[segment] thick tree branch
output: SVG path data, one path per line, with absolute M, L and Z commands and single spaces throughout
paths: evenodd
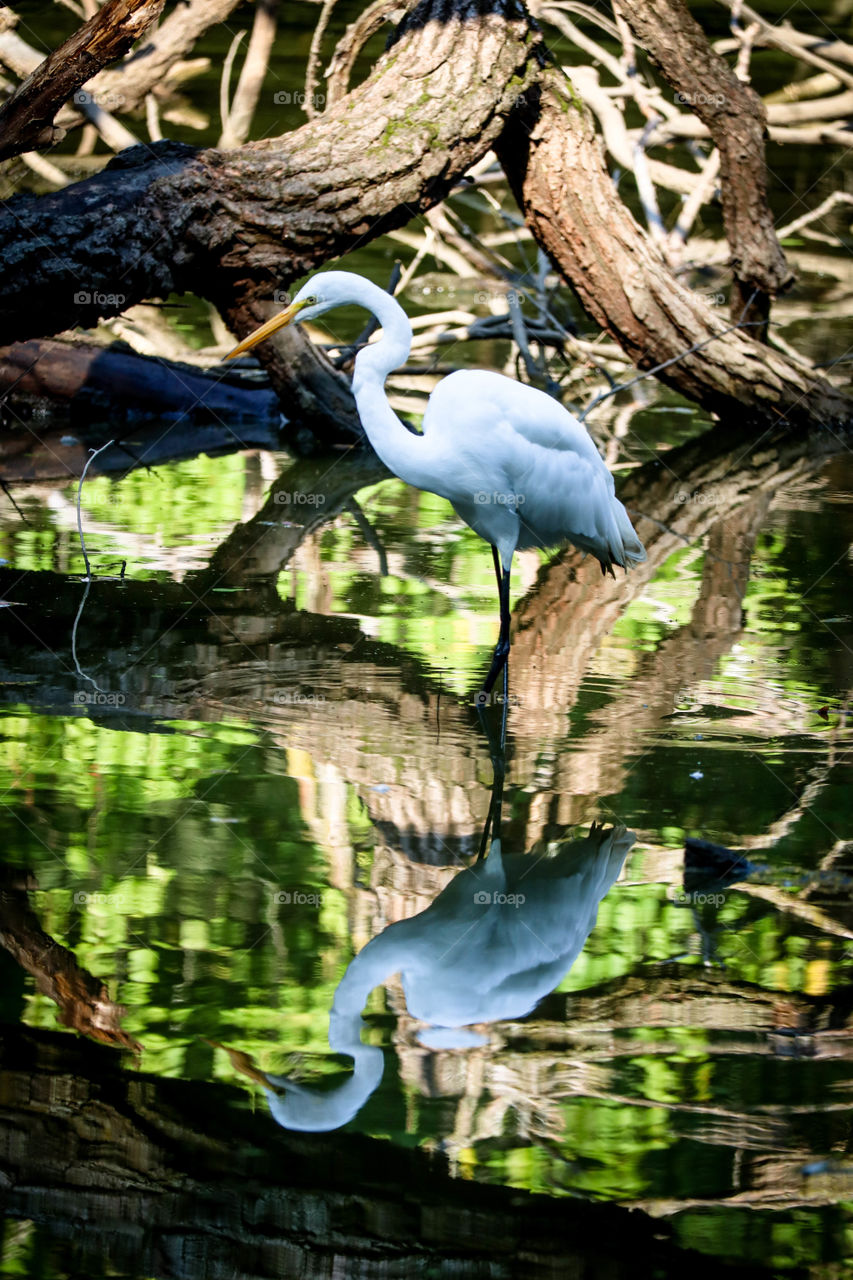
M 616 193 L 587 109 L 563 74 L 549 68 L 526 99 L 495 146 L 531 232 L 574 288 L 589 314 L 611 334 L 642 370 L 684 356 L 659 375 L 661 379 L 725 418 L 735 414 L 742 423 L 786 422 L 799 427 L 820 422 L 848 429 L 853 422 L 853 401 L 819 377 L 809 365 L 756 342 L 743 331 L 736 332 L 697 295 L 673 278 L 658 250 L 641 230 Z
M 767 178 L 764 145 L 766 122 L 765 109 L 757 93 L 739 79 L 712 47 L 682 0 L 645 0 L 640 4 L 626 4 L 616 0 L 616 6 L 682 102 L 688 104 L 708 129 L 720 155 L 720 186 L 724 224 L 731 252 L 735 286 L 731 301 L 733 319 L 767 320 L 771 299 L 791 284 L 793 276 L 776 237 L 767 198 Z
M 397 228 L 442 199 L 466 170 L 490 148 L 513 108 L 518 91 L 533 81 L 538 69 L 526 17 L 511 0 L 468 0 L 449 11 L 443 0 L 424 0 L 402 24 L 395 43 L 366 82 L 325 114 L 283 138 L 251 144 L 235 152 L 202 151 L 167 142 L 125 152 L 97 176 L 49 196 L 16 198 L 0 211 L 0 325 L 0 343 L 92 323 L 147 298 L 188 290 L 216 302 L 238 334 L 248 332 L 266 313 L 266 300 L 294 279 L 386 230 Z M 315 419 L 323 406 L 311 408 L 311 386 L 292 375 L 292 355 L 297 351 L 318 372 L 320 359 L 297 334 L 290 337 L 285 361 L 270 342 L 262 354 L 291 416 L 294 393 L 304 398 L 294 408 Z M 344 379 L 332 398 L 351 405 Z
M 42 929 L 39 919 L 31 907 L 29 893 L 38 887 L 33 877 L 0 863 L 0 944 L 24 970 L 32 975 L 39 991 L 58 1005 L 60 1023 L 100 1042 L 122 1048 L 136 1050 L 142 1048 L 121 1025 L 127 1010 L 110 999 L 106 985 L 78 963 L 75 955 Z
M 37 67 L 18 88 L 0 110 L 0 161 L 59 141 L 63 133 L 52 124 L 57 111 L 70 96 L 103 68 L 124 55 L 162 11 L 166 0 L 109 0 L 96 14 Z

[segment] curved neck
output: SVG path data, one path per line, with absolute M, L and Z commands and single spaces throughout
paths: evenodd
M 381 341 L 366 345 L 357 355 L 354 366 L 355 374 L 354 381 L 358 376 L 376 378 L 381 384 L 389 373 L 405 363 L 409 356 L 411 345 L 411 327 L 403 309 L 396 299 L 373 283 L 365 280 L 360 280 L 358 304 L 370 311 L 379 322 L 382 329 Z
M 394 971 L 390 966 L 396 963 L 396 952 L 382 941 L 384 934 L 370 941 L 349 965 L 336 991 L 330 1016 L 329 1041 L 331 1049 L 353 1058 L 353 1072 L 350 1078 L 334 1089 L 324 1090 L 292 1081 L 288 1077 L 267 1075 L 270 1084 L 284 1090 L 283 1094 L 266 1090 L 272 1116 L 284 1127 L 302 1131 L 328 1131 L 344 1125 L 356 1115 L 381 1082 L 384 1068 L 384 1055 L 379 1047 L 364 1044 L 360 1038 L 364 1026 L 361 1012 L 372 990 Z
M 407 360 L 411 344 L 411 328 L 404 311 L 394 298 L 372 283 L 361 280 L 363 288 L 357 301 L 376 317 L 382 328 L 382 339 L 360 350 L 355 362 L 352 387 L 362 425 L 370 441 L 380 458 L 390 470 L 405 481 L 424 487 L 420 477 L 421 438 L 408 430 L 393 412 L 384 392 L 384 382 L 388 374 Z
M 355 1117 L 382 1081 L 385 1057 L 380 1047 L 364 1045 L 360 1038 L 362 1023 L 360 1015 L 350 1015 L 347 1019 L 338 1018 L 334 1036 L 330 1034 L 331 1047 L 353 1058 L 353 1073 L 345 1082 L 332 1089 L 324 1090 L 294 1082 L 286 1077 L 266 1076 L 269 1083 L 284 1090 L 284 1094 L 266 1089 L 272 1115 L 282 1127 L 309 1132 L 323 1132 L 339 1128 Z

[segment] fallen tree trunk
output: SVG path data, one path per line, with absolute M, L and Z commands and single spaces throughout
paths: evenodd
M 48 196 L 14 198 L 0 214 L 0 343 L 87 325 L 147 298 L 188 291 L 216 302 L 236 333 L 246 333 L 267 316 L 265 299 L 297 277 L 435 205 L 496 140 L 520 90 L 533 81 L 537 68 L 527 16 L 509 0 L 465 0 L 449 12 L 441 0 L 424 0 L 402 23 L 395 42 L 368 80 L 322 116 L 283 138 L 251 144 L 233 152 L 201 151 L 169 142 L 127 150 L 95 177 Z M 331 372 L 298 333 L 262 353 L 289 417 L 357 421 L 346 378 Z
M 353 1274 L 368 1280 L 427 1275 L 465 1280 L 506 1280 L 521 1273 L 535 1280 L 570 1274 L 593 1280 L 625 1280 L 638 1274 L 637 1259 L 643 1258 L 643 1274 L 688 1275 L 698 1280 L 770 1276 L 763 1268 L 732 1265 L 677 1246 L 670 1226 L 613 1205 L 558 1199 L 450 1176 L 444 1159 L 355 1133 L 301 1134 L 276 1127 L 263 1106 L 253 1115 L 239 1090 L 213 1082 L 170 1079 L 121 1069 L 117 1054 L 44 1031 L 13 1027 L 4 1037 L 0 1058 L 5 1083 L 0 1120 L 0 1204 L 9 1218 L 35 1221 L 56 1237 L 57 1256 L 68 1256 L 79 1275 L 114 1271 L 162 1277 L 309 1276 L 322 1280 Z

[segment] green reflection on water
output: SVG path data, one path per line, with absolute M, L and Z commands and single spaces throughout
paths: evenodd
M 678 682 L 663 713 L 644 720 L 644 668 L 691 626 L 708 561 L 704 543 L 673 554 L 592 655 L 574 702 L 512 772 L 508 800 L 510 830 L 523 842 L 539 805 L 559 800 L 542 768 L 585 760 L 619 709 L 642 725 L 618 790 L 588 792 L 586 813 L 616 814 L 642 832 L 623 879 L 601 904 L 596 931 L 549 1003 L 522 1023 L 477 1086 L 450 1051 L 436 1054 L 437 1093 L 424 1094 L 414 1064 L 421 1061 L 395 987 L 374 992 L 365 1015 L 370 1039 L 386 1048 L 386 1078 L 353 1126 L 398 1143 L 441 1144 L 460 1174 L 533 1190 L 649 1203 L 706 1201 L 676 1218 L 683 1241 L 727 1256 L 795 1258 L 836 1255 L 839 1219 L 815 1207 L 776 1218 L 741 1217 L 706 1203 L 734 1193 L 733 1139 L 714 1136 L 733 1111 L 762 1130 L 771 1112 L 785 1117 L 786 1135 L 764 1134 L 764 1148 L 799 1163 L 836 1147 L 848 1113 L 822 1113 L 822 1098 L 848 1096 L 845 1064 L 768 1053 L 773 993 L 822 1000 L 849 987 L 853 954 L 846 915 L 796 913 L 809 877 L 850 823 L 849 767 L 839 752 L 840 630 L 848 627 L 849 563 L 840 553 L 850 524 L 848 506 L 800 509 L 793 498 L 767 517 L 751 562 L 743 630 L 699 681 Z M 230 1062 L 205 1039 L 237 1045 L 266 1070 L 299 1069 L 308 1079 L 338 1074 L 346 1063 L 329 1054 L 326 1034 L 333 993 L 349 961 L 378 926 L 396 889 L 382 833 L 396 787 L 411 798 L 448 780 L 423 778 L 397 741 L 394 722 L 375 721 L 336 757 L 327 736 L 311 741 L 323 704 L 296 705 L 307 732 L 294 739 L 249 700 L 222 718 L 159 719 L 154 733 L 95 722 L 82 707 L 62 716 L 9 707 L 1 722 L 6 858 L 37 871 L 39 920 L 128 1010 L 124 1028 L 144 1045 L 144 1068 L 155 1073 L 235 1082 Z M 439 501 L 390 481 L 361 492 L 360 501 L 389 555 L 388 578 L 346 512 L 318 535 L 278 577 L 278 591 L 300 608 L 356 617 L 365 634 L 416 659 L 422 682 L 441 670 L 450 702 L 481 670 L 493 636 L 491 568 L 486 550 Z M 97 482 L 119 534 L 160 538 L 162 557 L 150 572 L 167 577 L 183 529 L 214 545 L 241 515 L 243 459 L 229 459 L 226 483 L 207 486 L 221 462 L 162 467 L 157 486 L 136 476 L 132 502 L 113 503 L 111 481 Z M 719 907 L 693 910 L 679 899 L 680 852 L 685 833 L 753 847 L 764 881 L 728 888 Z M 47 527 L 38 553 L 24 534 L 13 541 L 16 564 L 44 569 L 56 564 L 57 529 Z M 33 1025 L 55 1028 L 55 1007 L 26 980 L 21 1015 Z M 614 1027 L 611 1015 L 638 979 L 636 1024 Z M 464 751 L 481 757 L 462 794 L 478 794 L 488 774 L 480 744 L 465 741 Z M 801 814 L 796 803 L 817 769 L 824 773 Z M 763 849 L 760 839 L 789 811 L 793 820 Z M 700 976 L 705 1006 L 690 1004 L 691 974 Z M 446 730 L 448 751 L 464 743 L 456 725 Z M 319 899 L 307 907 L 292 902 L 295 891 Z M 89 630 L 86 649 L 94 661 L 99 638 Z M 423 896 L 393 910 L 422 909 Z

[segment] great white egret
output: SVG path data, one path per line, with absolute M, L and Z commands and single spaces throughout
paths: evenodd
M 290 323 L 312 320 L 338 305 L 356 304 L 371 312 L 383 328 L 382 340 L 362 348 L 355 360 L 352 388 L 362 426 L 379 457 L 393 473 L 411 485 L 447 498 L 460 518 L 492 547 L 500 604 L 500 634 L 482 693 L 488 696 L 509 655 L 511 559 L 516 549 L 551 548 L 567 541 L 598 558 L 604 572 L 642 562 L 647 557 L 621 502 L 615 496 L 614 481 L 584 425 L 545 392 L 490 371 L 460 370 L 443 379 L 429 397 L 421 436 L 406 428 L 391 408 L 383 391 L 387 374 L 407 361 L 413 332 L 400 303 L 376 285 L 350 272 L 331 271 L 311 277 L 288 306 L 240 342 L 227 357 L 240 355 Z
M 550 857 L 503 853 L 500 838 L 493 839 L 487 858 L 460 872 L 422 913 L 390 925 L 370 941 L 350 963 L 337 988 L 330 1016 L 329 1044 L 336 1051 L 353 1057 L 353 1073 L 342 1086 L 324 1090 L 254 1069 L 246 1074 L 264 1084 L 273 1117 L 285 1128 L 321 1132 L 339 1127 L 354 1117 L 381 1082 L 384 1063 L 382 1049 L 362 1043 L 362 1011 L 372 990 L 399 972 L 409 1015 L 430 1025 L 418 1037 L 429 1048 L 463 1048 L 484 1043 L 483 1036 L 470 1028 L 479 1024 L 522 1017 L 555 988 L 577 959 L 596 921 L 600 901 L 615 882 L 636 836 L 621 826 L 606 828 L 593 824 L 586 838 L 561 845 Z

